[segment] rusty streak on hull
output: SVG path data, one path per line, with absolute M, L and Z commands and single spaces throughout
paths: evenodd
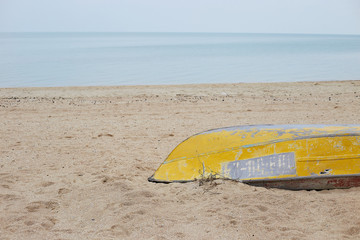
M 354 174 L 352 175 L 342 175 L 335 176 L 331 175 L 327 176 L 297 177 L 292 178 L 259 180 L 248 180 L 242 181 L 243 183 L 254 186 L 259 186 L 269 188 L 274 188 L 296 190 L 305 190 L 303 189 L 312 190 L 334 189 L 343 188 L 360 187 L 360 174 Z

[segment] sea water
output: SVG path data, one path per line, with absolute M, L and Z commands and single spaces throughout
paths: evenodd
M 269 82 L 319 81 L 328 80 L 360 80 L 360 35 L 257 34 L 225 33 L 0 33 L 0 87 L 78 86 L 180 84 L 205 83 Z

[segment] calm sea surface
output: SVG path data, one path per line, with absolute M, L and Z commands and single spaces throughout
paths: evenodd
M 0 33 L 0 87 L 51 86 L 129 85 L 156 84 L 220 83 L 253 82 L 282 82 L 305 81 L 338 80 L 360 80 L 360 35 L 302 35 L 278 34 L 168 33 Z

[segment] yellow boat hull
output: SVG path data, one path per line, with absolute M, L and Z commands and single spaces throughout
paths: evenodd
M 360 186 L 360 126 L 356 125 L 261 125 L 257 126 L 239 126 L 212 130 L 197 134 L 187 139 L 176 147 L 148 181 L 157 182 L 180 182 L 193 181 L 198 179 L 215 178 L 231 179 L 258 186 L 273 187 L 293 189 L 317 189 L 346 188 L 354 186 Z

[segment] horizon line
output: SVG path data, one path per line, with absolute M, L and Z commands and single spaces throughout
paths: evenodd
M 286 32 L 288 33 L 280 32 L 206 32 L 184 31 L 165 32 L 157 31 L 0 31 L 0 33 L 151 33 L 166 34 L 164 33 L 171 34 L 267 34 L 288 35 L 348 35 L 359 36 L 360 34 L 360 33 L 292 33 Z

